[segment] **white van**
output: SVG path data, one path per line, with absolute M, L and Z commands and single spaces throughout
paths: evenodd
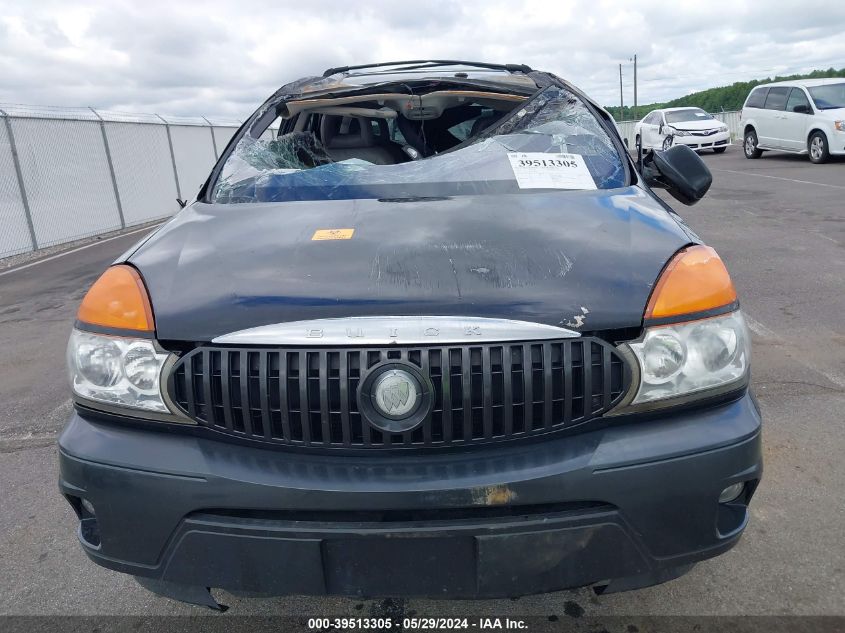
M 747 158 L 759 158 L 765 150 L 777 150 L 809 155 L 812 163 L 824 163 L 833 155 L 845 155 L 845 78 L 824 78 L 820 79 L 786 81 L 762 85 L 754 88 L 746 100 L 741 113 L 741 121 L 744 132 L 744 151 Z

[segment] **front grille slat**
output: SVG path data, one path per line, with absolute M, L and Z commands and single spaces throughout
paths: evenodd
M 243 350 L 240 354 L 240 365 L 239 372 L 241 399 L 241 405 L 243 426 L 245 435 L 253 435 L 252 418 L 252 412 L 249 394 L 249 356 L 250 352 Z
M 462 403 L 463 440 L 468 440 L 472 435 L 472 395 L 470 347 L 464 347 L 460 350 L 462 359 L 460 369 L 461 381 Z
M 319 351 L 319 374 L 320 396 L 320 420 L 322 431 L 323 442 L 327 444 L 332 442 L 330 427 L 330 411 L 328 401 L 328 372 L 327 351 Z
M 421 355 L 421 371 L 424 376 L 431 376 L 430 359 L 431 350 L 422 350 Z M 432 441 L 432 432 L 433 420 L 431 420 L 429 424 L 423 424 L 423 442 L 426 446 L 430 446 Z
M 593 410 L 592 405 L 592 344 L 589 342 L 582 343 L 583 349 L 583 389 L 584 407 L 583 414 L 588 417 Z
M 220 375 L 223 412 L 225 427 L 228 431 L 234 431 L 233 419 L 230 392 L 230 373 L 229 371 L 231 356 L 224 353 L 220 358 Z
M 534 425 L 533 412 L 534 407 L 533 384 L 533 371 L 532 348 L 531 344 L 525 344 L 522 348 L 522 367 L 523 389 L 523 399 L 524 405 L 523 410 L 524 430 L 528 431 L 532 429 Z
M 287 442 L 291 442 L 293 438 L 290 420 L 290 392 L 288 378 L 288 351 L 281 351 L 278 356 L 278 375 L 279 412 L 282 434 L 282 438 Z
M 351 446 L 350 411 L 349 403 L 348 366 L 346 359 L 346 352 L 340 352 L 339 369 L 340 410 L 342 439 L 343 446 Z
M 550 343 L 543 343 L 543 365 L 544 387 L 544 405 L 543 428 L 548 429 L 552 426 L 553 394 L 553 380 L 554 376 L 552 370 L 552 348 Z
M 562 345 L 562 359 L 564 379 L 563 391 L 564 397 L 564 405 L 563 424 L 566 425 L 572 422 L 572 409 L 573 401 L 572 397 L 573 393 L 572 386 L 572 349 L 571 351 L 572 342 L 568 341 L 564 341 Z
M 493 423 L 492 400 L 493 396 L 491 359 L 489 346 L 482 347 L 482 394 L 483 410 L 482 415 L 483 435 L 484 439 L 489 439 L 493 437 Z
M 308 380 L 308 352 L 304 351 L 300 351 L 298 355 L 298 362 L 297 366 L 299 381 L 299 406 L 298 410 L 299 426 L 302 441 L 308 444 L 311 440 L 311 429 L 310 410 Z
M 413 443 L 414 429 L 412 429 L 407 431 L 402 434 L 402 441 L 403 445 L 410 445 Z M 414 364 L 416 365 L 418 363 L 413 362 L 408 352 L 408 350 L 403 348 L 400 352 L 400 359 L 405 362 Z
M 358 418 L 358 423 L 361 429 L 362 439 L 363 446 L 372 446 L 372 435 L 370 425 L 366 423 L 359 409 Z M 361 376 L 365 373 L 367 352 L 363 350 L 356 353 L 357 357 L 357 365 L 359 373 L 358 384 L 360 384 Z
M 203 377 L 205 379 L 202 381 L 203 401 L 206 418 L 212 425 L 218 424 L 214 402 L 212 398 L 213 381 L 211 378 L 213 374 L 212 355 L 212 350 L 203 350 L 201 357 Z M 192 371 L 192 379 L 195 378 Z
M 192 357 L 189 362 L 178 370 L 174 372 L 174 380 L 179 380 L 181 385 L 180 390 L 184 397 L 183 401 L 186 403 L 187 412 L 190 417 L 196 417 L 197 411 L 195 402 L 193 372 L 194 374 L 194 364 L 198 358 Z
M 451 381 L 451 372 L 449 354 L 449 349 L 439 349 L 441 378 L 442 398 L 442 435 L 444 443 L 451 443 L 452 439 L 452 404 Z
M 172 365 L 167 383 L 171 400 L 186 414 L 199 423 L 223 432 L 269 443 L 318 448 L 432 448 L 516 439 L 571 427 L 603 414 L 621 400 L 629 386 L 631 373 L 626 362 L 611 344 L 591 336 L 573 340 L 377 348 L 315 348 L 309 349 L 203 346 L 186 353 Z M 374 372 L 387 363 L 406 364 L 430 382 L 430 413 L 417 428 L 390 434 L 372 426 L 358 404 L 359 386 Z
M 602 355 L 603 388 L 602 409 L 607 410 L 610 405 L 611 399 L 611 385 L 612 379 L 611 375 L 612 361 L 609 348 L 602 348 Z
M 503 436 L 511 436 L 513 427 L 513 391 L 512 387 L 513 383 L 512 372 L 512 349 L 510 345 L 503 345 L 502 350 L 503 395 Z
M 259 360 L 259 395 L 263 436 L 266 441 L 270 441 L 272 437 L 272 426 L 270 410 L 270 401 L 268 393 L 268 368 L 270 352 L 260 352 L 258 356 Z

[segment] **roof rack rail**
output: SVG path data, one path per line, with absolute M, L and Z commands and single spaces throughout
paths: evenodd
M 335 74 L 355 70 L 393 66 L 420 65 L 412 67 L 413 69 L 449 65 L 459 65 L 498 70 L 504 70 L 510 72 L 519 72 L 528 73 L 534 70 L 525 64 L 499 64 L 480 62 L 476 62 L 461 60 L 407 60 L 405 61 L 398 61 L 349 66 L 330 68 L 323 73 L 323 77 L 328 77 Z

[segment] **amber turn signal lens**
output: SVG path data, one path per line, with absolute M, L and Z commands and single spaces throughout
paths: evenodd
M 154 323 L 152 311 L 147 292 L 142 279 L 136 270 L 129 265 L 120 265 L 110 266 L 88 291 L 78 311 L 77 319 L 82 322 L 103 327 L 141 331 L 154 331 Z
M 653 291 L 645 313 L 645 319 L 656 319 L 708 311 L 734 303 L 737 299 L 736 292 L 728 272 L 719 256 L 711 247 L 696 244 L 677 253 L 663 271 Z

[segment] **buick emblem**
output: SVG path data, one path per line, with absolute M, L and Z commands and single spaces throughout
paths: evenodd
M 382 374 L 377 380 L 373 389 L 374 403 L 377 410 L 384 415 L 394 418 L 402 418 L 414 411 L 419 397 L 416 382 L 408 372 L 398 369 L 392 369 Z
M 419 427 L 430 414 L 433 406 L 433 386 L 429 377 L 425 376 L 415 364 L 402 361 L 389 361 L 374 366 L 366 373 L 359 385 L 357 395 L 360 412 L 370 425 L 383 432 L 392 433 L 403 433 Z

